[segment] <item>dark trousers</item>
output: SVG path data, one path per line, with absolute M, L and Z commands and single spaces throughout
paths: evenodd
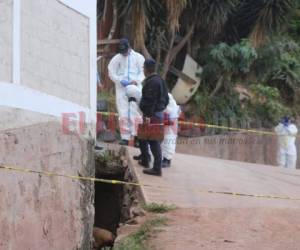
M 154 163 L 153 168 L 158 171 L 161 171 L 162 157 L 161 146 L 159 141 L 154 141 L 140 140 L 140 147 L 142 159 L 142 163 L 148 164 L 149 162 L 149 146 L 154 158 Z
M 140 140 L 139 142 L 140 146 L 142 161 L 142 163 L 147 164 L 149 163 L 149 145 L 150 147 L 151 153 L 153 154 L 154 160 L 153 168 L 158 171 L 161 171 L 162 158 L 161 143 L 160 141 L 146 140 Z M 157 112 L 154 117 L 151 118 L 151 124 L 158 124 L 162 123 L 163 119 L 163 113 L 161 112 Z

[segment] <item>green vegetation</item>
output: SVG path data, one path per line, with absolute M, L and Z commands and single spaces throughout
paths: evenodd
M 289 114 L 296 117 L 300 111 L 300 0 L 176 0 L 113 0 L 115 24 L 127 37 L 129 33 L 134 48 L 142 53 L 147 57 L 155 58 L 159 63 L 159 70 L 171 89 L 177 79 L 168 70 L 171 65 L 181 70 L 186 55 L 188 54 L 202 66 L 203 70 L 199 75 L 202 80 L 200 87 L 185 109 L 188 119 L 195 115 L 200 116 L 208 123 L 223 124 L 233 123 L 237 126 L 244 124 L 251 127 L 256 126 L 270 127 L 275 125 L 283 114 Z M 246 98 L 236 89 L 243 89 L 249 94 Z M 99 0 L 99 13 L 101 18 L 103 0 Z
M 250 89 L 253 93 L 253 97 L 251 103 L 249 103 L 248 108 L 253 112 L 252 116 L 257 118 L 261 120 L 264 126 L 266 127 L 270 124 L 276 123 L 279 119 L 281 117 L 286 114 L 290 114 L 289 109 L 283 105 L 280 101 L 280 94 L 277 88 L 263 85 L 260 84 L 250 85 Z
M 292 115 L 296 115 L 299 110 L 300 65 L 300 53 L 299 46 L 296 42 L 289 38 L 279 38 L 276 36 L 266 44 L 259 48 L 254 48 L 251 44 L 249 40 L 243 40 L 239 43 L 231 45 L 223 43 L 212 45 L 205 49 L 199 49 L 198 56 L 200 64 L 203 65 L 203 71 L 201 75 L 202 83 L 198 91 L 195 95 L 192 101 L 192 111 L 196 110 L 197 114 L 202 117 L 208 122 L 214 123 L 219 120 L 235 120 L 237 124 L 242 120 L 253 125 L 256 121 L 260 121 L 260 126 L 266 127 L 270 127 L 277 123 L 281 116 L 285 114 Z M 241 102 L 239 94 L 234 88 L 238 85 L 242 85 L 247 91 L 249 95 L 245 102 Z
M 142 207 L 145 211 L 153 213 L 166 213 L 175 209 L 176 209 L 176 206 L 174 205 L 161 204 L 155 203 L 151 203 L 147 204 L 144 204 Z
M 116 106 L 115 95 L 111 90 L 107 90 L 103 89 L 98 93 L 97 100 L 102 100 L 106 102 L 108 111 L 112 112 L 116 112 Z
M 162 217 L 158 218 L 156 218 L 146 222 L 141 226 L 139 230 L 126 238 L 120 243 L 115 246 L 113 250 L 147 250 L 146 242 L 151 236 L 152 233 L 160 227 L 166 225 L 167 219 Z

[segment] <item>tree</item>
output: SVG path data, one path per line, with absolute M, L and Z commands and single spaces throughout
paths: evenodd
M 279 31 L 283 24 L 287 21 L 286 19 L 287 17 L 296 5 L 296 0 L 242 0 L 238 6 L 236 11 L 232 18 L 233 21 L 228 24 L 232 26 L 227 29 L 230 30 L 235 34 L 234 38 L 234 42 L 238 41 L 244 38 L 250 38 L 253 46 L 258 47 L 265 43 L 268 39 L 270 34 L 275 31 Z

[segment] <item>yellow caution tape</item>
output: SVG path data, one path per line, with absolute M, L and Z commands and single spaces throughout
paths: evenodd
M 41 171 L 23 168 L 19 168 L 17 167 L 0 165 L 0 169 L 6 170 L 7 171 L 11 171 L 27 173 L 32 173 L 50 177 L 61 177 L 70 179 L 75 180 L 89 181 L 94 182 L 98 182 L 115 185 L 127 185 L 143 187 L 159 188 L 164 189 L 168 187 L 151 185 L 132 182 L 130 182 L 115 180 L 102 179 L 93 177 L 87 177 L 64 174 L 46 171 Z M 231 192 L 218 191 L 198 189 L 194 189 L 190 191 L 193 191 L 203 193 L 227 195 L 234 196 L 253 197 L 257 198 L 276 199 L 299 201 L 300 201 L 300 198 L 295 198 L 287 196 L 271 195 L 260 195 L 250 194 Z M 189 189 L 184 189 L 187 190 L 191 190 Z M 178 188 L 175 189 L 178 190 Z
M 178 121 L 179 124 L 203 128 L 207 127 L 208 128 L 213 128 L 227 130 L 241 132 L 250 133 L 254 133 L 258 134 L 267 135 L 277 136 L 277 134 L 275 132 L 265 131 L 250 129 L 244 129 L 232 127 L 216 125 L 212 124 L 202 123 L 198 123 L 186 121 Z M 97 114 L 100 114 L 104 116 L 113 116 L 117 117 L 118 115 L 117 113 L 109 112 L 97 112 Z M 300 137 L 300 136 L 297 135 L 296 137 Z

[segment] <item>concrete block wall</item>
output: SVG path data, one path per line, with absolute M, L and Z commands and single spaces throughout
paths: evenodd
M 93 222 L 93 185 L 89 182 L 83 182 L 57 177 L 52 177 L 35 174 L 12 172 L 0 170 L 0 249 L 11 250 L 23 249 L 40 250 L 79 249 L 86 250 L 91 249 L 91 237 Z M 73 175 L 94 176 L 92 149 L 92 144 L 86 139 L 74 134 L 63 134 L 61 122 L 50 117 L 31 112 L 26 112 L 4 107 L 0 108 L 1 120 L 0 143 L 0 165 L 7 165 L 42 171 L 51 171 Z M 15 128 L 4 128 L 5 124 L 10 124 L 13 117 L 16 124 L 20 124 Z M 20 126 L 24 121 L 26 125 Z
M 246 162 L 264 164 L 277 166 L 277 137 L 275 136 L 250 134 L 244 133 L 231 133 L 233 134 L 225 135 L 206 136 L 195 138 L 179 138 L 177 146 L 177 152 L 196 155 L 216 158 Z M 297 150 L 300 155 L 300 140 L 299 137 L 296 141 Z M 297 168 L 300 168 L 300 159 L 297 163 Z
M 13 10 L 13 0 L 0 0 L 0 81 L 4 81 L 11 82 L 12 80 L 12 34 L 13 20 L 12 16 Z
M 86 107 L 90 105 L 90 93 L 89 78 L 90 69 L 89 60 L 89 19 L 83 15 L 70 8 L 57 0 L 21 0 L 21 83 L 34 89 L 68 100 Z
M 96 0 L 83 1 L 79 0 L 0 0 L 0 166 L 11 166 L 38 171 L 52 171 L 69 175 L 94 176 L 93 145 L 95 137 L 96 107 Z M 91 244 L 94 215 L 94 192 L 92 183 L 56 177 L 10 171 L 6 171 L 0 168 L 0 250 L 92 250 Z M 78 122 L 79 114 L 84 114 L 85 132 L 80 134 L 66 134 L 63 129 L 63 118 L 65 113 L 74 114 Z

